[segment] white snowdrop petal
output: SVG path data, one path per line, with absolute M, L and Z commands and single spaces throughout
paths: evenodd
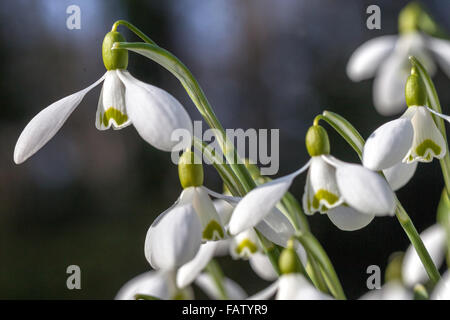
M 304 167 L 291 174 L 271 181 L 259 186 L 251 191 L 239 202 L 234 211 L 230 220 L 229 226 L 229 230 L 232 235 L 235 235 L 244 230 L 255 226 L 272 210 L 285 194 L 291 185 L 294 178 L 308 168 L 309 162 Z
M 437 59 L 441 67 L 448 77 L 450 77 L 450 41 L 446 40 L 429 37 L 428 40 L 429 45 L 429 49 L 437 56 Z
M 413 176 L 417 168 L 418 162 L 408 164 L 406 163 L 400 162 L 392 167 L 383 170 L 384 175 L 392 189 L 395 191 L 401 188 L 408 183 Z
M 135 277 L 124 284 L 117 294 L 114 300 L 135 300 L 135 294 L 143 294 L 152 296 L 157 298 L 166 300 L 171 298 L 173 294 L 173 290 L 171 290 L 170 279 L 169 281 L 168 276 L 165 272 L 159 271 L 149 271 Z
M 431 295 L 431 299 L 434 300 L 450 300 L 450 271 L 447 271 L 442 277 L 434 289 Z
M 445 230 L 442 226 L 435 224 L 421 233 L 420 236 L 433 261 L 438 268 L 443 262 L 445 255 L 446 235 Z M 428 276 L 414 247 L 410 246 L 407 250 L 403 259 L 402 272 L 404 284 L 411 288 L 418 283 L 423 283 L 428 280 Z
M 352 81 L 360 81 L 374 76 L 377 69 L 381 63 L 394 48 L 397 36 L 393 35 L 383 36 L 372 39 L 364 43 L 354 51 L 350 58 L 346 68 L 347 74 Z
M 127 114 L 125 103 L 125 87 L 124 85 L 118 76 L 116 70 L 109 70 L 106 74 L 98 104 L 95 124 L 97 129 L 102 130 L 109 129 L 112 125 L 114 129 L 121 129 L 131 124 L 131 121 Z
M 177 129 L 182 129 L 192 137 L 192 122 L 188 114 L 181 104 L 172 96 L 167 92 L 161 89 L 142 82 L 131 76 L 127 71 L 117 70 L 117 73 L 124 84 L 126 88 L 125 97 L 127 113 L 133 124 L 140 135 L 143 139 L 153 146 L 164 151 L 178 151 L 187 147 L 172 139 L 172 133 Z
M 308 171 L 308 177 L 307 182 L 308 186 L 305 186 L 307 193 L 305 200 L 306 210 L 308 214 L 312 214 L 317 211 L 324 213 L 330 209 L 338 206 L 343 203 L 343 199 L 340 195 L 336 180 L 335 172 L 335 168 L 331 165 L 323 160 L 321 156 L 311 157 L 311 164 Z
M 321 292 L 317 289 L 307 280 L 300 274 L 288 274 L 286 275 L 282 275 L 279 280 L 278 291 L 276 297 L 277 300 L 329 300 L 333 298 Z
M 194 258 L 198 251 L 201 243 L 201 225 L 193 206 L 189 205 L 177 205 L 162 218 L 157 225 L 149 229 L 146 239 L 145 250 L 145 254 L 150 264 L 156 269 L 172 270 L 177 268 L 186 263 Z
M 413 296 L 412 292 L 406 288 L 399 282 L 393 281 L 395 282 L 389 282 L 384 285 L 379 289 L 373 289 L 369 291 L 359 298 L 361 300 L 412 300 Z
M 396 205 L 395 200 L 395 196 L 385 179 L 375 172 L 368 169 L 362 166 L 354 164 L 339 165 L 336 170 L 336 176 L 339 189 L 346 203 L 358 211 L 362 213 L 378 215 L 393 215 Z
M 257 252 L 262 251 L 260 247 L 259 240 L 255 232 L 252 228 L 243 231 L 238 234 L 232 238 L 232 242 L 230 244 L 230 254 L 233 259 L 237 259 L 241 258 L 243 259 L 247 259 Z
M 285 247 L 288 240 L 294 235 L 295 231 L 291 223 L 281 211 L 276 208 L 274 208 L 263 220 L 256 225 L 256 229 L 265 237 L 272 242 L 280 246 Z
M 435 158 L 441 159 L 445 156 L 447 149 L 445 141 L 441 133 L 435 124 L 430 113 L 425 107 L 419 106 L 414 109 L 414 114 L 411 120 L 414 130 L 414 136 L 411 148 L 402 161 L 409 163 L 417 161 L 424 162 L 431 162 Z
M 234 206 L 227 202 L 227 201 L 220 199 L 213 201 L 214 206 L 220 218 L 222 225 L 227 225 L 230 219 L 234 209 Z
M 183 288 L 192 283 L 196 278 L 203 270 L 212 258 L 213 258 L 218 242 L 209 242 L 201 245 L 199 250 L 194 258 L 179 268 L 177 273 L 176 280 L 177 285 L 179 288 Z
M 277 280 L 270 285 L 264 289 L 251 296 L 246 299 L 248 300 L 267 300 L 269 299 L 277 292 L 279 284 L 279 280 Z
M 367 168 L 371 170 L 377 171 L 389 168 L 402 161 L 404 157 L 410 149 L 413 140 L 414 132 L 413 126 L 410 120 L 405 118 L 400 118 L 395 120 L 387 122 L 374 131 L 369 137 L 364 145 L 363 154 L 363 165 Z
M 193 205 L 195 210 L 202 224 L 202 241 L 214 241 L 223 239 L 225 237 L 225 233 L 223 227 L 221 223 L 221 219 L 218 214 L 211 199 L 204 187 L 190 187 L 194 189 Z
M 249 262 L 250 265 L 253 270 L 258 276 L 264 280 L 269 281 L 273 281 L 277 279 L 278 277 L 277 273 L 274 270 L 274 268 L 270 260 L 266 254 L 257 252 L 250 257 Z
M 209 298 L 218 300 L 222 298 L 218 289 L 214 281 L 209 274 L 203 273 L 196 278 L 195 284 L 202 289 L 202 291 L 206 293 Z M 230 300 L 244 300 L 247 296 L 246 292 L 234 281 L 228 278 L 224 278 L 224 285 L 227 296 Z
M 19 137 L 14 150 L 14 162 L 18 164 L 22 163 L 34 154 L 48 142 L 60 129 L 71 114 L 80 103 L 86 94 L 103 80 L 105 76 L 103 76 L 93 84 L 84 89 L 55 102 L 38 113 L 27 125 Z
M 354 231 L 363 228 L 369 224 L 373 220 L 374 216 L 373 214 L 361 213 L 350 207 L 346 206 L 339 206 L 339 207 L 329 210 L 327 214 L 332 223 L 340 229 L 344 231 Z

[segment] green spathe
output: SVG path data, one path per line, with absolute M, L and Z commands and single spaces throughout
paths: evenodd
M 318 125 L 312 125 L 309 129 L 306 135 L 305 144 L 306 142 L 306 147 L 308 152 L 311 157 L 315 156 L 326 155 L 330 153 L 330 147 L 328 135 L 326 131 L 322 126 Z
M 196 156 L 194 152 L 187 150 L 182 155 L 179 160 L 178 167 L 179 177 L 181 185 L 185 189 L 189 187 L 198 187 L 203 185 L 204 176 L 203 169 L 200 159 Z
M 118 49 L 112 50 L 113 44 L 116 42 L 126 42 L 125 38 L 117 31 L 111 31 L 105 35 L 102 46 L 102 54 L 104 65 L 107 70 L 126 69 L 128 64 L 128 51 L 124 49 Z

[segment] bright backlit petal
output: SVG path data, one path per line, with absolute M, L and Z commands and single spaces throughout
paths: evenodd
M 424 162 L 431 162 L 435 158 L 442 159 L 445 155 L 447 149 L 445 141 L 441 133 L 435 124 L 430 112 L 424 107 L 418 106 L 420 107 L 409 107 L 412 108 L 416 108 L 414 114 L 411 120 L 414 130 L 414 136 L 411 148 L 402 161 L 409 163 L 417 161 Z
M 372 39 L 364 43 L 354 51 L 350 58 L 346 68 L 347 74 L 352 81 L 360 81 L 374 76 L 377 69 L 381 63 L 394 48 L 397 36 L 393 35 L 383 36 Z
M 178 288 L 183 288 L 192 283 L 203 270 L 212 258 L 213 258 L 218 242 L 209 242 L 201 245 L 201 246 L 194 259 L 180 267 L 177 273 L 176 281 Z
M 278 291 L 276 297 L 277 300 L 328 300 L 333 299 L 328 295 L 324 294 L 317 289 L 307 280 L 300 274 L 288 274 L 286 275 L 282 275 L 279 280 Z
M 261 278 L 267 281 L 272 281 L 276 280 L 278 276 L 276 272 L 275 273 L 274 268 L 272 264 L 266 254 L 257 252 L 250 257 L 249 262 L 251 267 L 256 274 Z
M 446 235 L 445 230 L 442 226 L 435 224 L 424 231 L 420 234 L 421 238 L 433 261 L 438 268 L 443 262 L 445 255 L 445 247 Z M 412 287 L 418 283 L 423 283 L 428 280 L 428 276 L 414 247 L 410 246 L 407 250 L 404 257 L 402 269 L 403 281 L 408 287 Z
M 150 228 L 145 241 L 145 256 L 154 269 L 174 270 L 193 259 L 199 250 L 201 242 L 201 233 L 202 227 L 195 211 L 192 205 L 187 204 L 185 205 L 177 205 L 160 219 L 157 225 Z
M 272 210 L 285 194 L 291 185 L 294 178 L 308 168 L 309 162 L 306 165 L 297 171 L 291 174 L 271 181 L 259 186 L 251 191 L 239 202 L 234 211 L 230 220 L 229 226 L 229 230 L 232 235 L 235 235 L 242 231 L 255 226 Z
M 19 137 L 14 150 L 14 162 L 18 164 L 22 163 L 44 146 L 58 131 L 63 125 L 70 115 L 80 103 L 86 94 L 103 80 L 105 76 L 103 76 L 93 84 L 82 90 L 55 102 L 38 113 L 27 125 Z
M 395 191 L 406 185 L 413 176 L 417 167 L 418 163 L 419 162 L 415 162 L 410 164 L 400 162 L 392 167 L 383 170 L 384 175 L 392 189 Z
M 369 224 L 373 219 L 375 215 L 371 214 L 361 213 L 350 207 L 346 206 L 339 206 L 339 207 L 329 210 L 327 214 L 332 223 L 340 229 L 344 231 L 354 231 L 363 228 Z
M 405 118 L 400 118 L 395 120 L 387 122 L 374 131 L 367 140 L 364 146 L 363 153 L 363 163 L 365 167 L 371 170 L 377 171 L 392 167 L 396 164 L 401 162 L 409 150 L 413 141 L 414 131 L 413 126 L 410 120 Z
M 95 124 L 97 129 L 102 130 L 109 129 L 112 125 L 114 129 L 121 129 L 131 124 L 131 121 L 128 116 L 125 105 L 125 87 L 124 85 L 118 76 L 116 70 L 111 70 L 106 73 L 105 81 L 104 81 L 98 105 Z
M 362 213 L 378 215 L 393 215 L 396 206 L 394 194 L 387 182 L 379 174 L 360 165 L 352 164 L 345 164 L 337 166 L 336 173 L 337 182 L 340 191 L 346 203 L 358 211 Z
M 167 92 L 161 89 L 142 82 L 131 76 L 127 71 L 117 70 L 117 73 L 124 84 L 126 89 L 125 96 L 126 108 L 128 115 L 136 129 L 142 138 L 154 147 L 164 151 L 176 151 L 188 147 L 172 139 L 172 133 L 177 129 L 183 129 L 192 137 L 192 122 L 188 114 L 181 104 L 172 96 Z
M 450 300 L 450 271 L 447 271 L 442 277 L 434 289 L 432 294 L 431 297 L 432 300 Z
M 119 291 L 116 296 L 114 300 L 135 300 L 135 295 L 138 294 L 150 295 L 150 296 L 164 300 L 170 299 L 174 293 L 174 289 L 169 278 L 170 277 L 168 273 L 161 271 L 149 271 L 135 277 L 127 282 Z
M 215 299 L 217 300 L 222 298 L 218 289 L 214 281 L 209 274 L 203 273 L 196 278 L 195 284 L 201 288 L 203 292 L 205 292 L 211 299 Z M 224 278 L 224 285 L 225 289 L 228 299 L 233 300 L 244 300 L 247 296 L 246 292 L 234 281 L 228 278 Z

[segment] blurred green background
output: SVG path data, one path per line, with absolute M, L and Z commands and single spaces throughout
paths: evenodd
M 88 86 L 105 72 L 101 56 L 101 42 L 115 20 L 125 19 L 138 26 L 161 46 L 170 50 L 184 62 L 198 79 L 221 121 L 228 128 L 280 128 L 280 176 L 292 172 L 307 161 L 304 136 L 315 115 L 326 109 L 338 112 L 352 122 L 366 138 L 376 127 L 390 119 L 378 115 L 372 105 L 372 80 L 354 83 L 347 78 L 344 68 L 352 52 L 363 42 L 377 36 L 397 33 L 397 14 L 408 1 L 359 1 L 307 0 L 288 1 L 188 0 L 176 1 L 9 0 L 0 2 L 0 79 L 1 83 L 0 188 L 0 299 L 111 299 L 126 281 L 150 268 L 144 257 L 143 249 L 146 232 L 153 219 L 176 199 L 181 190 L 177 176 L 177 169 L 170 160 L 170 154 L 161 152 L 146 144 L 131 126 L 121 131 L 97 131 L 94 124 L 100 88 L 89 93 L 58 134 L 36 155 L 20 166 L 13 164 L 13 148 L 21 131 L 35 114 L 54 101 Z M 356 232 L 337 231 L 326 216 L 317 215 L 309 219 L 313 231 L 325 248 L 334 264 L 349 297 L 354 299 L 366 291 L 366 267 L 374 263 L 384 269 L 391 252 L 406 249 L 408 241 L 396 219 L 388 217 L 376 218 L 368 227 Z M 438 161 L 428 165 L 420 165 L 412 181 L 397 193 L 420 231 L 434 223 L 435 212 L 443 185 Z M 141 56 L 130 54 L 129 71 L 138 78 L 165 89 L 181 101 L 195 121 L 201 118 L 182 87 L 171 74 Z M 239 282 L 250 295 L 268 284 L 252 273 L 246 262 L 220 258 L 226 276 Z M 446 30 L 450 32 L 450 1 L 429 0 L 425 4 L 430 13 Z M 329 129 L 332 153 L 343 160 L 358 161 L 353 151 Z M 450 92 L 448 88 L 450 81 L 440 70 L 434 79 L 445 113 L 449 113 Z M 82 273 L 82 290 L 66 289 L 66 267 L 72 264 L 80 265 Z M 381 7 L 381 30 L 367 30 L 365 9 L 373 3 Z M 81 7 L 81 30 L 66 29 L 66 8 L 72 3 Z M 206 170 L 206 186 L 220 192 L 222 184 L 213 169 Z M 295 182 L 291 190 L 300 200 L 305 180 L 304 176 Z M 136 37 L 121 28 L 127 39 L 137 41 Z

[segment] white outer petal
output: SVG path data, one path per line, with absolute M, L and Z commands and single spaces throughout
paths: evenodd
M 358 230 L 365 227 L 372 221 L 375 216 L 374 214 L 361 213 L 354 209 L 350 207 L 344 206 L 339 206 L 339 207 L 329 210 L 327 214 L 332 223 L 340 229 L 344 231 L 353 231 Z
M 434 289 L 434 290 L 431 295 L 431 299 L 434 300 L 450 300 L 450 271 L 447 271 L 442 277 Z
M 376 129 L 369 137 L 364 145 L 363 154 L 363 165 L 370 170 L 379 171 L 393 166 L 402 161 L 404 157 L 410 149 L 413 140 L 414 134 L 413 126 L 410 120 L 405 118 L 400 118 L 388 122 Z
M 295 231 L 290 222 L 282 212 L 275 207 L 263 220 L 256 225 L 256 229 L 264 235 L 268 239 L 272 242 L 283 247 L 286 247 L 287 241 L 294 235 Z
M 418 162 L 415 162 L 410 164 L 399 162 L 399 163 L 387 169 L 383 170 L 384 175 L 392 189 L 395 191 L 401 188 L 408 183 L 413 176 L 417 168 Z
M 360 300 L 412 300 L 413 294 L 398 282 L 394 281 L 395 282 L 389 282 L 384 285 L 379 289 L 375 289 L 371 290 L 362 296 L 361 295 Z
M 227 202 L 227 201 L 220 199 L 213 201 L 214 206 L 220 218 L 222 225 L 227 225 L 230 219 L 234 209 L 234 206 Z
M 430 37 L 428 42 L 429 44 L 429 48 L 437 57 L 437 59 L 441 67 L 448 77 L 450 77 L 450 41 L 441 39 L 434 38 Z
M 279 280 L 276 281 L 264 289 L 251 296 L 246 299 L 248 300 L 267 300 L 271 298 L 276 292 L 278 290 Z
M 291 185 L 295 177 L 303 172 L 309 165 L 309 161 L 306 165 L 297 171 L 291 174 L 271 181 L 259 186 L 251 191 L 239 202 L 234 211 L 230 220 L 229 226 L 229 230 L 232 235 L 235 235 L 242 231 L 255 226 L 272 210 L 285 194 Z
M 221 297 L 216 285 L 215 285 L 214 281 L 209 274 L 203 273 L 198 276 L 195 282 L 195 284 L 201 288 L 209 297 L 216 300 L 221 299 Z M 230 300 L 244 300 L 247 296 L 246 292 L 234 281 L 228 278 L 224 278 L 224 285 L 227 295 Z
M 303 276 L 299 274 L 289 274 L 285 275 L 282 275 L 279 280 L 278 291 L 276 296 L 276 300 L 329 300 L 333 298 L 321 292 L 317 289 L 307 280 Z
M 27 125 L 19 137 L 14 150 L 14 162 L 18 164 L 22 163 L 34 154 L 48 142 L 58 131 L 63 125 L 67 119 L 79 104 L 87 93 L 101 82 L 104 80 L 105 75 L 104 75 L 93 84 L 84 89 L 55 102 L 38 113 Z
M 272 281 L 277 280 L 278 276 L 274 270 L 272 264 L 266 254 L 257 252 L 250 257 L 249 261 L 250 265 L 253 270 L 258 276 L 264 280 L 268 281 Z
M 395 210 L 395 196 L 385 179 L 378 174 L 362 166 L 354 164 L 345 164 L 337 167 L 336 172 L 336 176 L 339 189 L 347 204 L 362 213 L 378 215 L 393 215 Z
M 150 264 L 156 269 L 173 270 L 193 259 L 198 252 L 201 242 L 201 225 L 192 205 L 178 205 L 171 210 L 161 219 L 157 225 L 149 229 L 145 243 L 145 255 Z
M 126 88 L 126 107 L 128 115 L 136 129 L 142 138 L 154 147 L 164 151 L 177 151 L 187 147 L 179 145 L 179 141 L 172 141 L 172 133 L 177 129 L 184 129 L 192 137 L 192 122 L 188 114 L 181 104 L 172 96 L 167 92 L 154 86 L 141 82 L 130 75 L 127 71 L 117 70 L 117 73 L 124 84 Z
M 117 300 L 135 300 L 135 294 L 144 294 L 152 296 L 157 298 L 166 300 L 171 298 L 174 294 L 174 290 L 170 284 L 169 276 L 167 273 L 160 271 L 148 271 L 133 278 L 123 285 L 117 294 L 114 299 Z
M 213 258 L 218 242 L 209 242 L 201 245 L 201 246 L 195 257 L 190 261 L 179 268 L 177 273 L 176 280 L 177 285 L 179 288 L 183 288 L 192 283 L 196 278 L 203 270 L 212 258 Z
M 348 62 L 346 69 L 348 77 L 353 81 L 359 81 L 373 77 L 380 64 L 393 49 L 394 49 L 395 43 L 398 37 L 395 35 L 390 35 L 388 36 L 383 36 L 372 39 L 364 43 L 354 51 Z
M 445 230 L 442 226 L 435 224 L 424 231 L 420 234 L 421 238 L 433 261 L 438 268 L 443 262 L 445 254 L 446 236 Z M 404 284 L 411 287 L 418 283 L 423 283 L 428 280 L 428 276 L 414 247 L 410 246 L 407 250 L 403 259 L 402 272 Z

